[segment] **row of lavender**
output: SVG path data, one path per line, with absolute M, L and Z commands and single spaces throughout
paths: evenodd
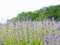
M 59 45 L 60 43 L 60 26 L 59 28 L 60 24 L 60 21 L 59 23 L 54 21 L 46 20 L 42 21 L 41 22 L 39 21 L 28 21 L 14 22 L 10 22 L 6 24 L 0 24 L 0 45 Z

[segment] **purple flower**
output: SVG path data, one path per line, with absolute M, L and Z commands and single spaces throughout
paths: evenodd
M 57 28 L 57 30 L 60 30 L 60 28 Z
M 50 37 L 50 39 L 53 39 L 55 35 L 53 33 Z
M 46 45 L 50 44 L 49 43 L 49 42 L 48 38 L 45 38 L 45 41 Z
M 54 32 L 55 32 L 55 30 L 51 31 Z
M 54 41 L 58 40 L 57 39 L 57 37 L 54 37 Z

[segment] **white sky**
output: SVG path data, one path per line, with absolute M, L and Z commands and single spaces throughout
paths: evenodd
M 7 18 L 10 19 L 13 17 L 18 16 L 16 15 L 24 11 L 33 11 L 41 8 L 47 6 L 60 4 L 60 0 L 0 0 L 0 22 L 4 23 L 5 21 L 6 23 Z

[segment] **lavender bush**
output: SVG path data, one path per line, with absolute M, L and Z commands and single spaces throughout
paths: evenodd
M 60 27 L 60 22 L 58 22 L 47 20 L 42 20 L 44 21 L 39 22 L 41 21 L 27 21 L 13 22 L 9 22 L 5 24 L 1 24 L 0 27 L 0 45 L 60 45 L 60 29 L 59 25 Z

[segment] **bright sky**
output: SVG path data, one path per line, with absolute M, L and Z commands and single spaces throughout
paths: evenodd
M 47 6 L 60 4 L 60 0 L 0 0 L 0 22 L 4 23 L 4 21 L 5 23 L 7 19 L 10 19 L 16 16 L 18 16 L 16 15 L 24 11 L 26 12 L 27 11 L 33 11 L 41 8 Z

